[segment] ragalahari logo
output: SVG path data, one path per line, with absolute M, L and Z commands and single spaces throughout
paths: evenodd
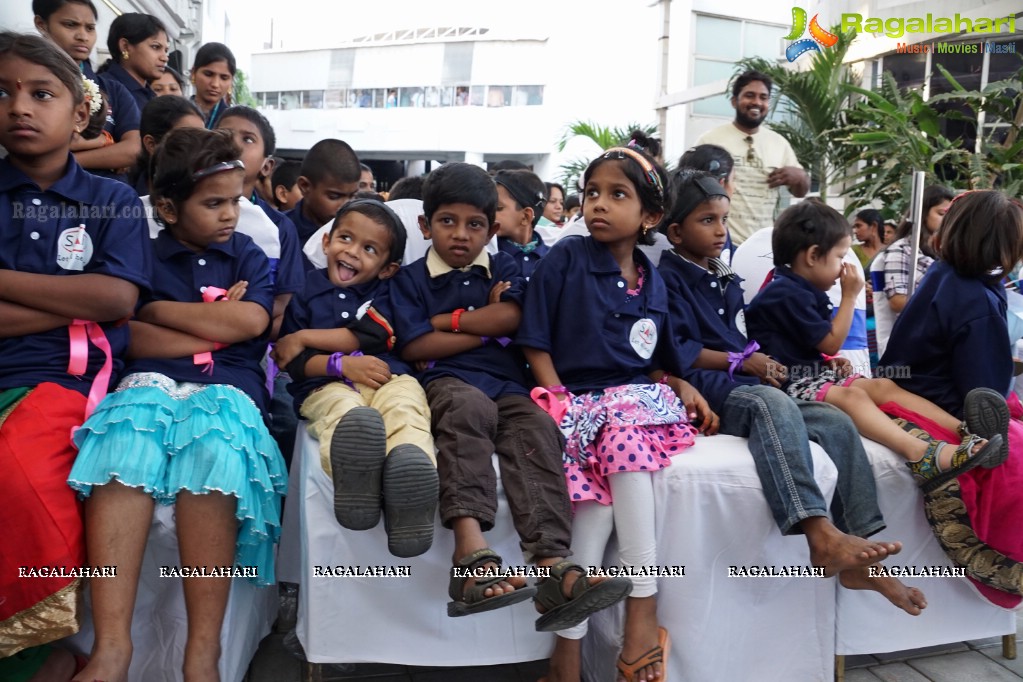
M 794 41 L 786 48 L 786 56 L 789 62 L 793 62 L 803 54 L 810 51 L 820 51 L 819 45 L 825 47 L 832 47 L 839 41 L 837 36 L 820 27 L 818 20 L 819 15 L 815 14 L 809 24 L 809 33 L 811 37 L 799 39 L 807 29 L 807 14 L 804 9 L 797 7 L 792 7 L 792 30 L 784 39 Z

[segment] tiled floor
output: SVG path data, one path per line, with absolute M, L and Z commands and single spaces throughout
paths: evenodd
M 1009 682 L 1023 681 L 1023 647 L 1019 647 L 1021 657 L 1009 661 L 1002 657 L 1002 645 L 999 637 L 938 647 L 868 656 L 853 656 L 846 659 L 846 682 Z M 547 661 L 539 661 L 521 664 L 471 668 L 425 668 L 376 664 L 305 666 L 286 651 L 282 645 L 283 635 L 271 634 L 264 640 L 251 665 L 247 682 L 536 682 L 546 671 Z M 1023 618 L 1016 640 L 1023 643 Z

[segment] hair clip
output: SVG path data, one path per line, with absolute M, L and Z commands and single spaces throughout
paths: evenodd
M 660 176 L 654 167 L 640 152 L 635 149 L 627 147 L 613 147 L 605 151 L 602 157 L 606 159 L 623 159 L 626 157 L 630 158 L 638 163 L 644 172 L 648 183 L 657 191 L 659 199 L 663 197 L 663 184 Z
M 646 151 L 644 146 L 640 144 L 634 139 L 630 139 L 626 146 L 627 148 L 634 149 L 640 151 Z
M 193 183 L 197 182 L 202 179 L 221 172 L 238 169 L 245 170 L 244 163 L 239 159 L 221 162 L 197 171 L 192 174 L 191 179 Z
M 708 164 L 707 171 L 713 173 L 721 168 L 721 165 L 719 161 L 713 158 Z

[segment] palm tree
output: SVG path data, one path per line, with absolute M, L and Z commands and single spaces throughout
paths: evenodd
M 774 82 L 775 90 L 782 95 L 780 106 L 785 119 L 770 124 L 771 129 L 779 133 L 789 142 L 797 156 L 818 183 L 821 199 L 826 200 L 829 183 L 844 172 L 844 167 L 839 161 L 839 150 L 832 132 L 843 124 L 843 112 L 849 105 L 851 87 L 858 85 L 859 79 L 852 70 L 843 64 L 844 57 L 854 37 L 854 32 L 843 33 L 835 28 L 831 30 L 840 38 L 835 46 L 813 53 L 809 69 L 804 71 L 792 70 L 776 62 L 757 57 L 740 60 L 736 74 L 753 69 L 769 75 Z
M 580 137 L 592 141 L 598 148 L 587 158 L 577 158 L 561 165 L 561 182 L 567 188 L 576 188 L 578 178 L 582 176 L 592 157 L 604 150 L 624 143 L 630 139 L 633 131 L 639 130 L 649 136 L 655 135 L 657 131 L 657 125 L 643 125 L 631 123 L 623 127 L 610 127 L 602 126 L 592 121 L 578 121 L 567 125 L 557 144 L 557 151 L 562 152 L 570 140 Z

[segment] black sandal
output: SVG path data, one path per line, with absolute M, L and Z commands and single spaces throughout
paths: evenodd
M 1003 438 L 998 454 L 990 458 L 981 465 L 987 468 L 993 468 L 1005 462 L 1009 455 L 1008 428 L 1010 417 L 1009 411 L 1004 397 L 996 391 L 986 388 L 975 388 L 968 393 L 964 402 L 965 422 L 969 432 L 988 440 L 999 434 Z
M 632 580 L 624 577 L 614 577 L 593 583 L 589 581 L 586 570 L 570 561 L 564 560 L 550 567 L 549 577 L 545 578 L 538 582 L 538 588 L 534 602 L 545 610 L 535 623 L 536 630 L 540 632 L 560 631 L 577 625 L 594 613 L 617 603 L 628 596 L 633 588 Z M 570 597 L 565 597 L 563 589 L 564 576 L 570 571 L 580 573 L 572 588 Z
M 507 579 L 502 570 L 502 558 L 491 549 L 481 549 L 459 560 L 453 568 L 449 584 L 449 595 L 453 601 L 447 604 L 448 617 L 458 617 L 480 613 L 515 604 L 534 597 L 537 589 L 529 586 L 518 587 L 514 591 L 488 597 L 484 594 L 486 590 L 496 586 Z M 476 571 L 487 571 L 492 575 L 480 577 L 473 575 Z M 466 584 L 471 579 L 476 581 L 466 589 Z M 486 568 L 490 563 L 497 568 Z

